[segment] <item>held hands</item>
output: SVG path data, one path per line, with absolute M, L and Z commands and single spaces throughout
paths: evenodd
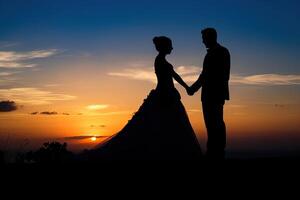
M 186 89 L 187 93 L 189 96 L 193 96 L 195 92 L 195 90 L 191 87 L 187 87 Z

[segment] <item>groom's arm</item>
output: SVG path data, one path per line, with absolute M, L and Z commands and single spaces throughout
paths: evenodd
M 190 88 L 190 89 L 194 94 L 196 92 L 201 88 L 203 80 L 203 76 L 201 73 L 199 77 L 197 80 Z

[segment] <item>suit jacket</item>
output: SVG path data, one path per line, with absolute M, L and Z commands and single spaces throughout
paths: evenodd
M 195 91 L 199 90 L 202 85 L 202 91 L 201 98 L 202 102 L 223 102 L 230 99 L 229 94 L 229 89 L 230 67 L 230 54 L 228 50 L 224 47 L 218 44 L 215 47 L 208 49 L 204 60 L 202 73 L 200 75 L 197 81 L 192 85 L 192 89 Z

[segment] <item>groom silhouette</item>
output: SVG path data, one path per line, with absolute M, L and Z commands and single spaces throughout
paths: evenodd
M 201 97 L 204 119 L 207 131 L 208 136 L 207 147 L 207 158 L 215 160 L 224 159 L 225 155 L 226 139 L 226 128 L 225 123 L 223 119 L 223 109 L 225 102 L 225 100 L 229 100 L 229 88 L 228 84 L 230 75 L 230 54 L 228 50 L 217 42 L 217 31 L 213 28 L 207 28 L 201 31 L 202 35 L 203 42 L 207 49 L 207 53 L 204 60 L 202 73 L 200 75 L 198 79 L 191 87 L 187 89 L 188 94 L 191 96 L 202 87 L 202 92 Z

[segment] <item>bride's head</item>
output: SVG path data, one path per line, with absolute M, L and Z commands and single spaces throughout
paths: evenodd
M 153 43 L 154 43 L 156 48 L 159 53 L 164 54 L 170 54 L 172 51 L 173 50 L 172 43 L 171 39 L 167 37 L 163 36 L 158 36 L 160 37 L 154 37 L 153 39 Z

